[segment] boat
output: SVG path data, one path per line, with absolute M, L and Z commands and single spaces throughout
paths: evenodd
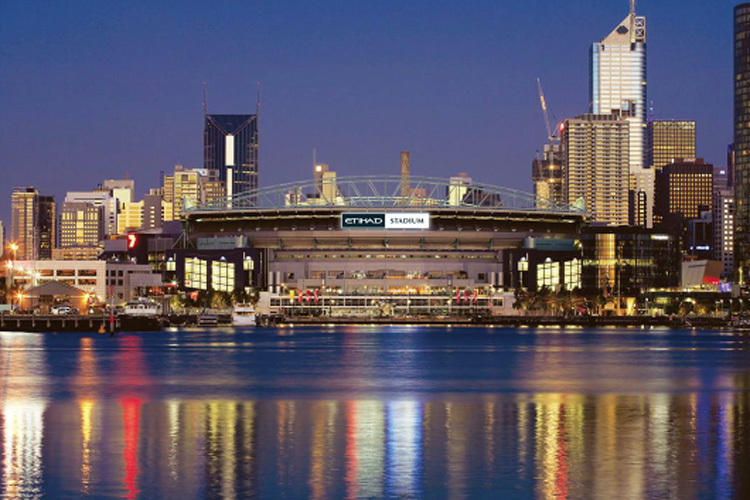
M 198 326 L 217 326 L 219 323 L 219 319 L 217 315 L 208 313 L 203 313 L 198 316 Z
M 137 299 L 127 302 L 118 316 L 121 330 L 130 331 L 159 331 L 162 327 L 162 306 L 158 303 L 151 300 L 145 297 L 139 297 Z
M 132 301 L 127 302 L 123 310 L 123 314 L 130 317 L 156 317 L 161 315 L 162 311 L 162 306 L 158 303 L 144 297 L 140 297 Z
M 739 332 L 750 332 L 750 317 L 743 316 L 734 319 L 731 323 L 733 330 Z
M 256 318 L 254 306 L 251 304 L 239 303 L 234 306 L 232 317 L 232 322 L 233 326 L 256 326 Z

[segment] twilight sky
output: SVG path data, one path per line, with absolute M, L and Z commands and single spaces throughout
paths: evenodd
M 318 149 L 318 161 L 329 164 L 340 174 L 398 174 L 399 150 L 411 150 L 413 175 L 449 176 L 465 170 L 476 180 L 531 191 L 530 162 L 546 138 L 534 80 L 541 76 L 549 105 L 559 120 L 587 111 L 588 45 L 606 36 L 627 14 L 628 0 L 327 1 L 323 0 L 275 1 L 64 1 L 0 0 L 0 217 L 9 229 L 10 194 L 14 186 L 32 185 L 61 202 L 66 191 L 92 189 L 105 178 L 134 177 L 139 196 L 159 183 L 159 172 L 179 163 L 202 167 L 202 81 L 208 81 L 208 110 L 215 113 L 254 113 L 256 81 L 262 82 L 260 185 L 311 178 L 312 148 Z M 732 8 L 737 2 L 729 0 L 639 0 L 638 13 L 647 16 L 648 35 L 649 99 L 654 101 L 657 119 L 695 119 L 698 123 L 698 154 L 719 165 L 725 165 L 725 150 L 732 137 Z

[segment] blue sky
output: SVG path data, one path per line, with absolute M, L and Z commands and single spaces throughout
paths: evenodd
M 0 218 L 8 225 L 11 188 L 30 184 L 62 201 L 65 191 L 91 189 L 104 179 L 131 175 L 140 194 L 159 184 L 159 172 L 178 164 L 202 166 L 202 81 L 208 81 L 208 111 L 217 113 L 254 112 L 256 82 L 262 82 L 261 150 L 261 186 L 311 177 L 312 149 L 317 148 L 319 162 L 329 163 L 340 175 L 372 173 L 397 174 L 400 149 L 411 150 L 413 174 L 447 176 L 466 170 L 477 180 L 530 191 L 530 162 L 546 137 L 536 92 L 536 77 L 542 78 L 549 105 L 559 120 L 587 111 L 588 46 L 608 34 L 627 13 L 628 0 L 405 1 L 221 1 L 141 2 L 87 1 L 47 2 L 0 0 Z M 648 19 L 649 99 L 654 101 L 657 117 L 698 120 L 698 155 L 723 166 L 726 147 L 732 139 L 732 1 L 640 0 L 637 10 Z

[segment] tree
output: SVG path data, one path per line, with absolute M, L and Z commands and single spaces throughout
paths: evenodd
M 227 292 L 222 292 L 214 291 L 211 298 L 210 303 L 211 308 L 216 309 L 226 309 L 231 307 L 231 295 Z

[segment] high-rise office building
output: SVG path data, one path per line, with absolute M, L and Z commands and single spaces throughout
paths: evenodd
M 4 254 L 5 248 L 5 229 L 2 221 L 0 221 L 0 258 L 2 258 Z
M 559 142 L 552 144 L 545 144 L 541 156 L 537 156 L 532 162 L 532 179 L 536 201 L 538 208 L 549 208 L 550 202 L 558 204 L 567 202 L 563 182 L 561 151 Z
M 714 190 L 713 199 L 713 208 L 712 213 L 714 232 L 714 259 L 723 263 L 723 276 L 728 277 L 732 277 L 734 266 L 734 194 L 734 190 L 730 187 L 725 187 Z
M 100 187 L 92 191 L 74 192 L 66 192 L 65 202 L 74 203 L 88 203 L 103 209 L 103 216 L 101 220 L 102 230 L 105 235 L 117 234 L 117 225 L 118 203 L 117 199 L 113 195 L 111 189 Z
M 18 260 L 37 260 L 39 255 L 39 229 L 38 225 L 39 215 L 38 191 L 32 187 L 26 188 L 15 188 L 11 197 L 12 218 L 11 225 L 11 243 L 15 244 L 17 248 L 13 257 Z
M 85 247 L 95 247 L 100 245 L 105 236 L 104 206 L 86 202 L 65 201 L 62 205 L 60 227 L 60 248 Z
M 590 50 L 590 74 L 589 91 L 590 113 L 597 115 L 608 115 L 614 111 L 626 112 L 630 130 L 629 137 L 629 173 L 625 186 L 632 191 L 629 200 L 629 219 L 632 224 L 652 227 L 654 173 L 646 166 L 646 128 L 647 108 L 646 17 L 636 15 L 634 1 L 631 1 L 630 13 L 612 32 L 599 42 L 593 44 Z
M 696 122 L 683 120 L 655 120 L 648 123 L 647 151 L 648 167 L 657 171 L 676 158 L 696 158 Z
M 143 219 L 144 200 L 139 201 L 125 202 L 118 216 L 118 230 L 119 234 L 126 234 L 127 232 L 140 230 L 143 226 Z
M 561 129 L 561 156 L 563 167 L 563 183 L 565 191 L 564 201 L 568 204 L 579 204 L 582 199 L 593 220 L 613 225 L 627 225 L 629 220 L 628 204 L 629 170 L 629 138 L 630 126 L 628 121 L 615 112 L 609 115 L 598 115 L 586 114 L 565 121 Z
M 242 193 L 256 190 L 258 186 L 259 167 L 258 162 L 258 114 L 244 115 L 227 115 L 207 114 L 205 118 L 204 133 L 204 168 L 218 172 L 220 180 L 226 183 L 227 196 L 234 197 Z
M 38 259 L 43 260 L 47 260 L 52 259 L 53 250 L 57 245 L 57 213 L 56 204 L 53 196 L 46 196 L 40 195 L 38 198 L 38 222 L 37 222 L 39 237 L 39 246 Z
M 688 221 L 699 218 L 702 212 L 711 211 L 713 207 L 713 180 L 714 166 L 700 159 L 676 159 L 671 163 L 663 167 L 657 174 L 656 182 L 657 202 L 656 211 L 661 219 L 663 228 L 675 235 L 683 235 L 687 227 Z
M 750 277 L 750 3 L 744 3 L 736 6 L 734 10 L 734 73 L 733 77 L 734 91 L 734 144 L 733 181 L 735 192 L 735 247 L 734 256 L 735 270 L 741 283 L 747 284 Z
M 164 201 L 173 204 L 174 213 L 177 217 L 182 211 L 204 203 L 208 203 L 222 199 L 227 195 L 224 182 L 220 180 L 218 171 L 206 169 L 188 169 L 181 165 L 175 165 L 173 173 L 164 176 L 162 188 Z

